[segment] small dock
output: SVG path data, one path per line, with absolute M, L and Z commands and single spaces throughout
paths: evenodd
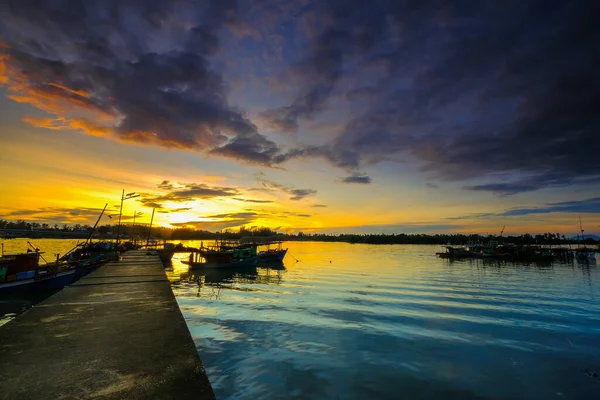
M 155 252 L 148 254 L 146 249 L 126 252 L 121 261 L 104 265 L 89 275 L 62 290 L 0 328 L 0 399 L 214 399 L 214 395 L 193 341 L 178 306 L 158 256 Z

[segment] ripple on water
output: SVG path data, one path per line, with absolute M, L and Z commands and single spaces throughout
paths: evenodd
M 259 269 L 251 274 L 235 273 L 225 279 L 179 284 L 174 290 L 218 398 L 283 398 L 324 399 L 400 398 L 408 394 L 414 398 L 443 398 L 538 399 L 555 398 L 558 391 L 566 398 L 595 398 L 600 385 L 582 374 L 581 369 L 600 370 L 600 306 L 597 301 L 599 278 L 598 269 L 557 263 L 549 265 L 489 264 L 479 262 L 449 263 L 431 256 L 438 249 L 430 246 L 370 246 L 327 243 L 289 243 L 290 251 L 303 262 L 291 263 L 273 280 L 267 277 L 272 271 Z

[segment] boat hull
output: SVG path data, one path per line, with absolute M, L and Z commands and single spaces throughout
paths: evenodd
M 282 262 L 287 252 L 287 249 L 281 249 L 283 250 L 268 251 L 264 252 L 260 252 L 258 255 L 261 261 L 268 262 Z
M 216 269 L 242 268 L 249 268 L 256 267 L 259 261 L 259 257 L 254 257 L 250 258 L 233 261 L 227 262 L 198 262 L 182 261 L 182 263 L 189 265 L 193 269 L 211 268 Z
M 3 293 L 7 291 L 34 290 L 42 288 L 60 288 L 68 285 L 77 279 L 77 271 L 74 269 L 56 273 L 47 273 L 49 274 L 35 276 L 31 278 L 8 282 L 0 283 L 0 292 Z

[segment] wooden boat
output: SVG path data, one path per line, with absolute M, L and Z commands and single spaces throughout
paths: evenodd
M 204 262 L 196 261 L 182 261 L 182 263 L 189 265 L 192 269 L 203 268 L 216 268 L 220 269 L 241 268 L 249 268 L 256 267 L 260 259 L 256 255 L 255 257 L 240 259 L 236 259 L 232 258 L 228 261 L 202 261 Z
M 281 249 L 266 249 L 268 250 L 258 252 L 258 257 L 259 257 L 261 261 L 271 262 L 272 261 L 279 261 L 279 262 L 283 261 L 288 249 L 283 249 L 279 248 Z
M 162 244 L 157 240 L 149 240 L 144 247 L 149 250 L 153 250 L 156 251 L 161 261 L 164 265 L 170 264 L 173 256 L 176 250 L 176 246 L 171 243 L 167 243 L 165 240 Z
M 451 259 L 456 258 L 469 258 L 473 256 L 471 252 L 467 248 L 463 247 L 456 247 L 447 245 L 449 246 L 445 246 L 445 252 L 439 252 L 435 254 L 441 258 L 447 258 Z
M 30 248 L 26 253 L 6 254 L 2 253 L 0 260 L 0 290 L 35 289 L 43 287 L 61 288 L 88 274 L 109 260 L 110 249 L 103 252 L 99 250 L 103 247 L 90 245 L 81 247 L 79 245 L 62 257 L 57 254 L 56 261 L 40 265 L 41 252 L 28 241 Z
M 77 278 L 77 269 L 70 266 L 66 263 L 62 263 L 39 265 L 40 252 L 36 251 L 29 251 L 26 253 L 8 254 L 4 254 L 0 260 L 0 291 L 20 289 L 24 289 L 44 287 L 53 287 L 57 288 L 66 286 L 72 282 Z
M 199 253 L 206 261 L 212 263 L 231 262 L 232 259 L 249 259 L 257 256 L 257 249 L 256 245 L 248 244 L 240 244 L 236 242 L 232 242 L 220 241 L 214 246 L 200 248 Z
M 269 237 L 247 237 L 240 239 L 240 243 L 242 243 L 248 246 L 252 246 L 259 247 L 266 246 L 266 250 L 260 250 L 257 254 L 261 260 L 261 262 L 282 262 L 288 250 L 287 248 L 282 248 L 282 242 L 279 237 L 275 236 L 271 236 Z M 276 244 L 276 248 L 272 248 L 270 247 Z

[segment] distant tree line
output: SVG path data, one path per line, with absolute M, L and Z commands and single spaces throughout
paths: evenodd
M 565 235 L 557 233 L 548 233 L 532 235 L 527 233 L 518 236 L 474 235 L 452 233 L 444 234 L 407 234 L 403 233 L 393 234 L 336 234 L 312 233 L 283 234 L 266 227 L 241 227 L 238 231 L 228 230 L 213 232 L 189 228 L 169 228 L 157 226 L 151 228 L 151 237 L 170 240 L 196 240 L 237 239 L 250 236 L 261 237 L 276 237 L 280 240 L 287 241 L 312 241 L 378 244 L 444 244 L 459 245 L 471 242 L 485 242 L 493 240 L 503 243 L 512 243 L 520 245 L 529 244 L 543 244 L 550 245 L 583 243 L 591 245 L 599 243 L 590 237 L 582 241 L 568 239 Z M 0 219 L 0 229 L 6 232 L 11 230 L 28 231 L 22 236 L 31 237 L 63 237 L 67 233 L 77 233 L 87 237 L 93 228 L 89 225 L 47 224 L 48 223 L 28 222 L 23 220 L 11 221 Z M 93 237 L 100 238 L 115 238 L 118 230 L 123 239 L 134 238 L 142 239 L 146 238 L 150 227 L 146 224 L 121 224 L 120 229 L 117 224 L 110 224 L 97 227 Z
M 46 223 L 30 222 L 22 220 L 15 221 L 11 221 L 0 219 L 0 229 L 9 230 L 44 230 L 62 232 L 70 232 L 82 230 L 90 230 L 93 228 L 88 225 L 83 225 L 77 224 L 73 225 L 63 224 L 61 225 L 57 224 L 51 225 Z
M 527 233 L 517 236 L 482 235 L 474 234 L 474 235 L 450 233 L 446 234 L 407 234 L 403 233 L 395 234 L 342 234 L 336 235 L 315 233 L 317 234 L 305 234 L 301 232 L 288 240 L 302 240 L 319 241 L 376 244 L 437 244 L 441 245 L 445 244 L 458 245 L 465 244 L 469 242 L 487 242 L 493 240 L 503 243 L 511 243 L 519 245 L 530 244 L 544 244 L 551 245 L 579 243 L 577 240 L 570 240 L 564 235 L 548 233 L 533 235 Z M 581 243 L 592 244 L 598 243 L 593 238 L 588 238 Z

